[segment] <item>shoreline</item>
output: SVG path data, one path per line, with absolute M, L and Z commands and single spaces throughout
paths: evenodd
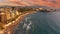
M 37 11 L 29 11 L 31 12 L 26 12 L 21 15 L 14 21 L 6 25 L 4 26 L 6 26 L 4 30 L 3 29 L 3 34 L 7 33 L 8 34 L 14 31 L 15 27 L 16 28 L 20 21 L 21 21 L 25 18 L 24 17 L 28 15 L 36 12 Z M 7 26 L 8 25 L 10 26 Z

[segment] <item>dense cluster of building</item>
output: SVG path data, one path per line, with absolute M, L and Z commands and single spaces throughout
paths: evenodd
M 7 23 L 12 20 L 14 19 L 22 13 L 20 12 L 29 11 L 40 11 L 44 12 L 48 11 L 49 12 L 53 10 L 51 9 L 50 11 L 50 9 L 38 8 L 20 8 L 10 7 L 6 7 L 4 8 L 0 8 L 0 22 L 3 23 Z
M 21 15 L 21 13 L 28 11 L 40 11 L 44 12 L 48 11 L 52 11 L 52 8 L 51 10 L 42 8 L 23 8 L 11 7 L 0 7 L 0 26 L 1 26 L 10 22 L 13 21 Z
M 31 10 L 31 8 L 23 8 L 11 7 L 0 7 L 0 29 L 1 27 L 2 26 L 11 22 L 15 20 L 23 13 Z
M 1 26 L 10 22 L 16 19 L 20 14 L 20 11 L 19 13 L 18 8 L 11 7 L 7 7 L 5 8 L 0 8 L 0 26 Z

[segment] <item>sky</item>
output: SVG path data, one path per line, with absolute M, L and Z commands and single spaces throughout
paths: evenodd
M 28 6 L 37 5 L 44 6 L 53 7 L 60 8 L 60 0 L 0 0 L 0 4 L 2 5 L 2 4 L 6 5 L 4 4 L 9 5 L 14 5 L 19 6 L 17 5 L 22 6 Z

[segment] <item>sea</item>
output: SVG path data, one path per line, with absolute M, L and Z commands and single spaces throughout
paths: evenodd
M 51 12 L 43 12 L 37 11 L 36 13 L 30 14 L 24 17 L 24 18 L 20 23 L 15 29 L 12 34 L 60 34 L 60 12 L 59 11 Z

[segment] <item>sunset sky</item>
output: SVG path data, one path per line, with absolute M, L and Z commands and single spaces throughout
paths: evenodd
M 53 7 L 60 8 L 60 0 L 0 0 L 0 4 L 3 5 L 10 5 L 23 6 L 28 6 L 37 5 L 44 6 Z

